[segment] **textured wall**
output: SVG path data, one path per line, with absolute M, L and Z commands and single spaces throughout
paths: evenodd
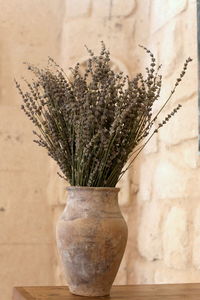
M 150 14 L 149 43 L 158 55 L 159 63 L 163 63 L 164 87 L 159 105 L 169 95 L 171 88 L 181 69 L 184 61 L 189 56 L 193 57 L 193 61 L 188 70 L 187 74 L 170 103 L 163 113 L 161 117 L 166 114 L 178 103 L 182 104 L 182 109 L 157 136 L 148 147 L 138 163 L 139 190 L 135 199 L 137 210 L 137 234 L 134 239 L 137 246 L 137 255 L 128 254 L 128 259 L 132 263 L 128 277 L 128 282 L 145 283 L 195 282 L 200 280 L 200 259 L 199 250 L 200 244 L 199 229 L 200 207 L 199 199 L 200 189 L 199 185 L 200 179 L 200 171 L 198 151 L 198 132 L 197 60 L 196 9 L 196 1 L 176 1 L 170 0 L 166 1 L 154 0 L 150 3 Z M 155 110 L 159 109 L 157 104 Z
M 63 1 L 45 0 L 17 0 L 13 1 L 0 1 L 0 119 L 0 299 L 5 300 L 10 300 L 13 285 L 29 285 L 54 284 L 54 276 L 52 265 L 53 254 L 52 247 L 52 218 L 51 208 L 48 204 L 47 199 L 48 176 L 49 172 L 47 155 L 33 143 L 32 126 L 20 110 L 20 99 L 14 84 L 14 76 L 18 79 L 26 74 L 23 62 L 28 61 L 39 63 L 45 62 L 48 54 L 58 59 L 60 51 L 60 34 L 62 29 L 63 7 Z

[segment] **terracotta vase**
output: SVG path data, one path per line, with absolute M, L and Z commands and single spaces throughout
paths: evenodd
M 111 287 L 116 275 L 125 250 L 127 239 L 127 226 L 121 213 L 118 203 L 118 188 L 80 187 L 67 187 L 68 195 L 67 204 L 57 224 L 57 246 L 62 261 L 67 282 L 71 293 L 84 296 L 102 296 L 109 295 Z

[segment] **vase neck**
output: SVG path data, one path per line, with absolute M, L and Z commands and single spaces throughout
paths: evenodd
M 118 203 L 118 189 L 100 189 L 96 188 L 92 189 L 76 188 L 68 190 L 68 196 L 66 209 L 65 213 L 72 216 L 77 214 L 83 216 L 83 215 L 88 216 L 95 216 L 93 217 L 101 216 L 108 217 L 110 214 L 111 216 L 121 214 Z

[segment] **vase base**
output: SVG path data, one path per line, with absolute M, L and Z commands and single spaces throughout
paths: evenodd
M 80 296 L 91 297 L 102 297 L 109 296 L 110 294 L 110 290 L 108 290 L 97 288 L 99 289 L 88 287 L 73 287 L 69 286 L 69 290 L 72 294 Z

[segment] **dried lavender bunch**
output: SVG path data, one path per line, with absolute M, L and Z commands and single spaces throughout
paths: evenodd
M 24 102 L 21 108 L 38 129 L 38 132 L 33 132 L 36 137 L 35 141 L 38 145 L 47 149 L 48 155 L 56 161 L 63 173 L 62 177 L 74 186 L 114 187 L 135 159 L 151 138 L 179 109 L 181 105 L 177 106 L 161 123 L 157 123 L 158 116 L 172 96 L 184 75 L 191 58 L 187 59 L 180 75 L 177 79 L 169 97 L 154 117 L 152 113 L 152 107 L 155 101 L 159 98 L 162 84 L 162 77 L 159 73 L 161 66 L 156 67 L 156 61 L 154 55 L 146 48 L 141 46 L 149 55 L 151 60 L 150 66 L 146 68 L 145 78 L 140 72 L 132 79 L 120 72 L 114 72 L 110 65 L 110 54 L 102 41 L 101 53 L 97 56 L 88 48 L 89 58 L 83 75 L 78 62 L 71 70 L 72 75 L 70 80 L 62 68 L 51 58 L 49 58 L 47 68 L 40 68 L 27 64 L 28 69 L 35 75 L 32 82 L 25 81 L 28 89 L 25 93 L 18 82 L 15 83 Z M 127 168 L 122 170 L 125 164 L 131 156 L 132 158 Z M 158 124 L 152 131 L 153 124 Z

